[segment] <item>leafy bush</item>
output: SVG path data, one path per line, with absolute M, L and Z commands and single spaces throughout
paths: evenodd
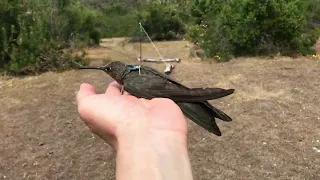
M 65 69 L 74 66 L 74 62 L 80 62 L 81 58 L 75 58 L 71 61 L 68 57 L 73 52 L 65 49 L 70 48 L 70 42 L 80 41 L 89 44 L 99 43 L 100 34 L 96 27 L 98 26 L 98 18 L 95 12 L 83 7 L 78 3 L 74 4 L 67 0 L 59 0 L 56 6 L 45 1 L 39 2 L 40 1 L 31 0 L 21 5 L 20 0 L 2 0 L 0 4 L 0 68 L 15 74 L 20 74 L 37 73 L 52 70 Z
M 233 55 L 237 56 L 258 55 L 266 55 L 279 54 L 292 56 L 299 54 L 305 55 L 313 52 L 312 48 L 319 36 L 315 28 L 311 28 L 308 23 L 314 16 L 319 14 L 320 12 L 312 12 L 308 11 L 312 5 L 320 4 L 319 0 L 311 4 L 301 0 L 281 0 L 259 1 L 252 0 L 238 1 L 228 1 L 200 0 L 201 2 L 193 4 L 200 7 L 193 7 L 195 16 L 201 19 L 196 22 L 200 24 L 197 31 L 201 31 L 202 37 L 194 35 L 198 33 L 193 29 L 188 33 L 193 42 L 198 42 L 201 47 L 205 52 L 208 57 L 220 56 L 222 61 L 227 60 Z M 202 14 L 197 13 L 196 9 L 204 9 Z
M 17 72 L 24 67 L 36 62 L 36 58 L 42 54 L 47 48 L 48 43 L 50 43 L 50 38 L 47 33 L 48 20 L 41 18 L 48 13 L 44 10 L 39 9 L 36 11 L 25 11 L 23 7 L 18 4 L 18 1 L 8 1 L 6 5 L 8 5 L 6 10 L 0 10 L 5 15 L 3 18 L 8 21 L 2 21 L 3 25 L 1 31 L 1 46 L 0 44 L 1 52 L 1 67 Z
M 104 16 L 103 19 L 103 33 L 104 37 L 108 38 L 113 37 L 124 37 L 122 36 L 130 37 L 135 34 L 139 27 L 138 26 L 138 19 L 136 11 L 132 9 L 121 6 L 123 5 L 117 4 L 112 4 L 114 5 L 109 5 L 104 8 L 103 7 L 103 12 Z
M 139 14 L 139 18 L 140 20 L 142 25 L 149 35 L 152 40 L 171 40 L 180 39 L 185 33 L 185 28 L 183 23 L 179 16 L 179 13 L 177 9 L 170 5 L 156 2 L 151 3 L 145 6 L 140 10 Z
M 68 20 L 67 21 L 64 30 L 64 34 L 65 40 L 70 37 L 71 34 L 75 34 L 78 37 L 82 39 L 82 41 L 85 41 L 91 44 L 99 44 L 100 40 L 100 32 L 97 28 L 101 26 L 102 25 L 101 18 L 100 14 L 97 11 L 90 9 L 79 2 L 75 3 L 70 5 L 65 8 L 63 17 Z

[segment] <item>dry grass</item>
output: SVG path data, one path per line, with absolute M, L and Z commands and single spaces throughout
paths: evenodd
M 305 58 L 293 59 L 284 57 L 272 59 L 243 58 L 224 63 L 201 62 L 198 58 L 189 58 L 189 43 L 184 41 L 164 42 L 155 44 L 165 57 L 180 57 L 183 61 L 177 64 L 171 76 L 183 83 L 191 87 L 215 86 L 236 89 L 235 94 L 211 102 L 216 106 L 222 109 L 234 119 L 231 123 L 218 122 L 222 132 L 222 138 L 209 134 L 200 127 L 189 121 L 189 151 L 195 179 L 304 179 L 315 180 L 320 179 L 320 153 L 316 150 L 320 149 L 320 80 L 320 61 Z M 113 150 L 101 140 L 93 136 L 78 116 L 75 101 L 75 95 L 82 82 L 90 83 L 95 86 L 98 92 L 103 92 L 106 87 L 111 80 L 105 73 L 97 71 L 69 71 L 61 73 L 46 73 L 39 76 L 20 78 L 1 78 L 0 83 L 0 178 L 9 179 L 114 179 L 115 162 Z M 91 63 L 95 65 L 102 64 L 108 56 L 113 60 L 121 60 L 132 64 L 137 62 L 134 58 L 138 57 L 139 48 L 138 44 L 122 44 L 122 38 L 104 41 L 101 48 L 89 49 L 87 55 L 93 59 Z M 143 57 L 158 57 L 151 44 L 143 44 Z M 143 63 L 161 70 L 165 69 L 163 64 Z

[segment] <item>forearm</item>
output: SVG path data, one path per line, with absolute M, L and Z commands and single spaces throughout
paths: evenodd
M 168 134 L 168 133 L 154 137 L 144 137 L 144 139 L 139 140 L 135 140 L 135 142 L 127 142 L 124 144 L 119 143 L 119 148 L 117 154 L 117 165 L 116 180 L 125 180 L 129 179 L 134 180 L 170 180 L 175 179 L 192 180 L 192 173 L 188 155 L 187 148 L 185 140 L 175 136 L 173 131 L 173 134 Z

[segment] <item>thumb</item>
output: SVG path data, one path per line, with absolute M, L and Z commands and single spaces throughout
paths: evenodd
M 82 83 L 80 86 L 80 89 L 78 93 L 77 92 L 76 101 L 78 105 L 80 101 L 85 98 L 89 96 L 94 95 L 96 94 L 95 90 L 91 85 L 86 83 Z

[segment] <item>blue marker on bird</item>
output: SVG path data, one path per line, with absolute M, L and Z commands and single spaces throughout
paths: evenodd
M 135 66 L 129 66 L 129 69 L 132 71 L 139 70 L 139 76 L 140 74 L 141 76 L 140 71 L 141 66 L 137 65 L 133 65 Z
M 130 70 L 134 70 L 132 71 L 136 70 L 140 70 L 141 66 L 137 65 L 133 65 L 135 66 L 129 66 Z

